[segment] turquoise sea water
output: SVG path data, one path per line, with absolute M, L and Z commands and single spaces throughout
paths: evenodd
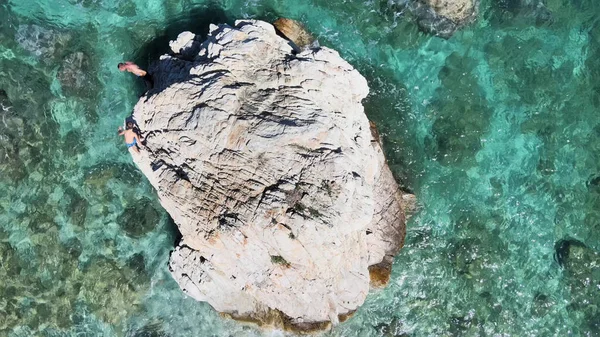
M 167 42 L 183 30 L 206 33 L 209 22 L 232 22 L 237 18 L 274 19 L 281 16 L 302 20 L 323 45 L 336 49 L 367 78 L 372 91 L 365 103 L 367 115 L 379 125 L 389 163 L 401 185 L 417 194 L 421 206 L 408 225 L 407 244 L 396 259 L 389 287 L 372 293 L 354 317 L 324 335 L 337 336 L 600 336 L 600 113 L 600 3 L 595 0 L 547 0 L 543 9 L 531 0 L 482 0 L 479 19 L 447 40 L 422 33 L 411 16 L 389 1 L 307 0 L 148 1 L 134 0 L 0 0 L 0 297 L 0 336 L 282 336 L 283 332 L 265 332 L 221 318 L 208 305 L 185 298 L 167 271 L 167 260 L 177 234 L 146 179 L 136 169 L 115 130 L 129 114 L 143 88 L 133 77 L 117 72 L 116 63 L 130 59 L 144 65 L 167 49 Z

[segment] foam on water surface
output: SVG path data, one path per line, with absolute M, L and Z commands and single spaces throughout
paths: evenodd
M 284 336 L 283 331 L 264 332 L 223 319 L 208 306 L 185 297 L 167 272 L 167 259 L 177 235 L 146 179 L 135 168 L 115 130 L 135 104 L 142 87 L 133 77 L 117 72 L 116 63 L 130 58 L 143 65 L 167 50 L 169 40 L 185 29 L 206 34 L 209 24 L 245 18 L 272 20 L 280 16 L 302 20 L 322 44 L 336 49 L 366 77 L 372 90 L 365 103 L 367 115 L 378 124 L 390 165 L 401 185 L 417 194 L 421 207 L 409 223 L 406 245 L 396 259 L 391 282 L 385 290 L 373 292 L 354 317 L 327 334 L 339 336 L 600 336 L 600 297 L 598 268 L 600 173 L 599 163 L 600 47 L 599 3 L 591 0 L 549 0 L 541 7 L 534 1 L 482 1 L 478 21 L 446 40 L 421 33 L 410 15 L 388 1 L 288 1 L 266 0 L 189 1 L 61 0 L 57 1 L 11 0 L 0 6 L 0 166 L 0 336 Z M 568 259 L 561 268 L 554 253 L 572 239 L 587 245 L 572 244 Z

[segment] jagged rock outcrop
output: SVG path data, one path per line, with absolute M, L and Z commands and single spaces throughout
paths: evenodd
M 405 218 L 402 206 L 402 195 L 386 163 L 375 130 L 370 127 L 361 102 L 369 94 L 366 80 L 333 50 L 325 48 L 295 52 L 290 42 L 277 35 L 273 25 L 260 21 L 237 21 L 233 27 L 226 25 L 212 26 L 207 40 L 200 44 L 194 35 L 186 33 L 172 43 L 174 55 L 163 55 L 152 70 L 156 87 L 140 99 L 134 110 L 134 116 L 147 139 L 139 154 L 132 152 L 134 160 L 156 189 L 161 202 L 181 231 L 182 239 L 170 257 L 170 270 L 182 289 L 196 300 L 208 302 L 217 310 L 235 318 L 303 330 L 320 329 L 349 317 L 365 300 L 372 280 L 383 285 L 389 276 L 393 257 L 402 246 L 405 234 Z

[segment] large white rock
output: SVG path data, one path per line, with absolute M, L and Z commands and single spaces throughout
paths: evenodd
M 369 291 L 370 277 L 377 283 L 384 283 L 389 275 L 393 256 L 402 246 L 405 234 L 405 219 L 401 204 L 402 196 L 385 161 L 376 133 L 372 132 L 361 102 L 369 94 L 366 80 L 334 50 L 323 48 L 295 54 L 289 42 L 276 34 L 272 25 L 261 21 L 238 21 L 233 28 L 227 25 L 214 26 L 195 58 L 163 55 L 153 71 L 155 88 L 140 99 L 133 113 L 148 141 L 139 154 L 132 153 L 135 162 L 154 186 L 163 205 L 178 226 L 183 238 L 171 256 L 170 266 L 173 276 L 185 292 L 199 301 L 207 301 L 217 310 L 235 317 L 296 329 L 322 328 L 348 316 L 363 303 Z M 185 33 L 185 45 L 194 38 Z

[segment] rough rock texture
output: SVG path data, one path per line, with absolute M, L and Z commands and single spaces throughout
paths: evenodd
M 462 24 L 463 23 L 470 20 L 471 17 L 477 10 L 475 6 L 477 3 L 473 0 L 419 0 L 423 3 L 427 5 L 433 9 L 437 14 L 445 17 L 449 19 L 458 24 Z
M 326 48 L 295 53 L 289 42 L 277 35 L 273 25 L 260 21 L 237 21 L 234 28 L 227 25 L 212 26 L 207 41 L 198 46 L 190 34 L 180 35 L 181 41 L 173 43 L 175 56 L 164 55 L 152 70 L 156 87 L 140 99 L 134 110 L 134 116 L 147 139 L 139 154 L 132 153 L 134 160 L 156 189 L 162 203 L 180 229 L 182 240 L 171 256 L 170 269 L 183 290 L 197 300 L 209 302 L 216 310 L 235 318 L 301 330 L 320 329 L 347 318 L 365 301 L 372 276 L 375 283 L 384 283 L 389 277 L 393 255 L 402 247 L 405 234 L 405 218 L 402 206 L 402 195 L 387 166 L 375 130 L 371 130 L 361 104 L 368 92 L 366 80 L 334 51 Z M 195 57 L 185 53 L 195 48 L 199 50 Z
M 172 51 L 172 52 L 176 54 L 178 58 L 192 61 L 197 56 L 199 51 L 200 51 L 201 41 L 199 41 L 196 35 L 190 32 L 183 32 L 178 35 L 177 40 L 170 41 L 169 45 Z
M 169 46 L 172 51 L 176 54 L 180 54 L 184 51 L 192 46 L 193 41 L 195 41 L 196 37 L 193 33 L 187 31 L 179 34 L 177 39 L 172 41 L 170 41 Z
M 315 42 L 315 40 L 310 33 L 307 32 L 303 25 L 299 22 L 291 19 L 283 18 L 278 18 L 273 24 L 277 31 L 278 31 L 283 35 L 290 40 L 301 50 L 305 49 Z
M 475 20 L 478 14 L 479 0 L 389 0 L 393 7 L 400 13 L 407 11 L 415 18 L 418 24 L 423 30 L 442 37 L 447 38 L 451 37 L 457 30 Z

